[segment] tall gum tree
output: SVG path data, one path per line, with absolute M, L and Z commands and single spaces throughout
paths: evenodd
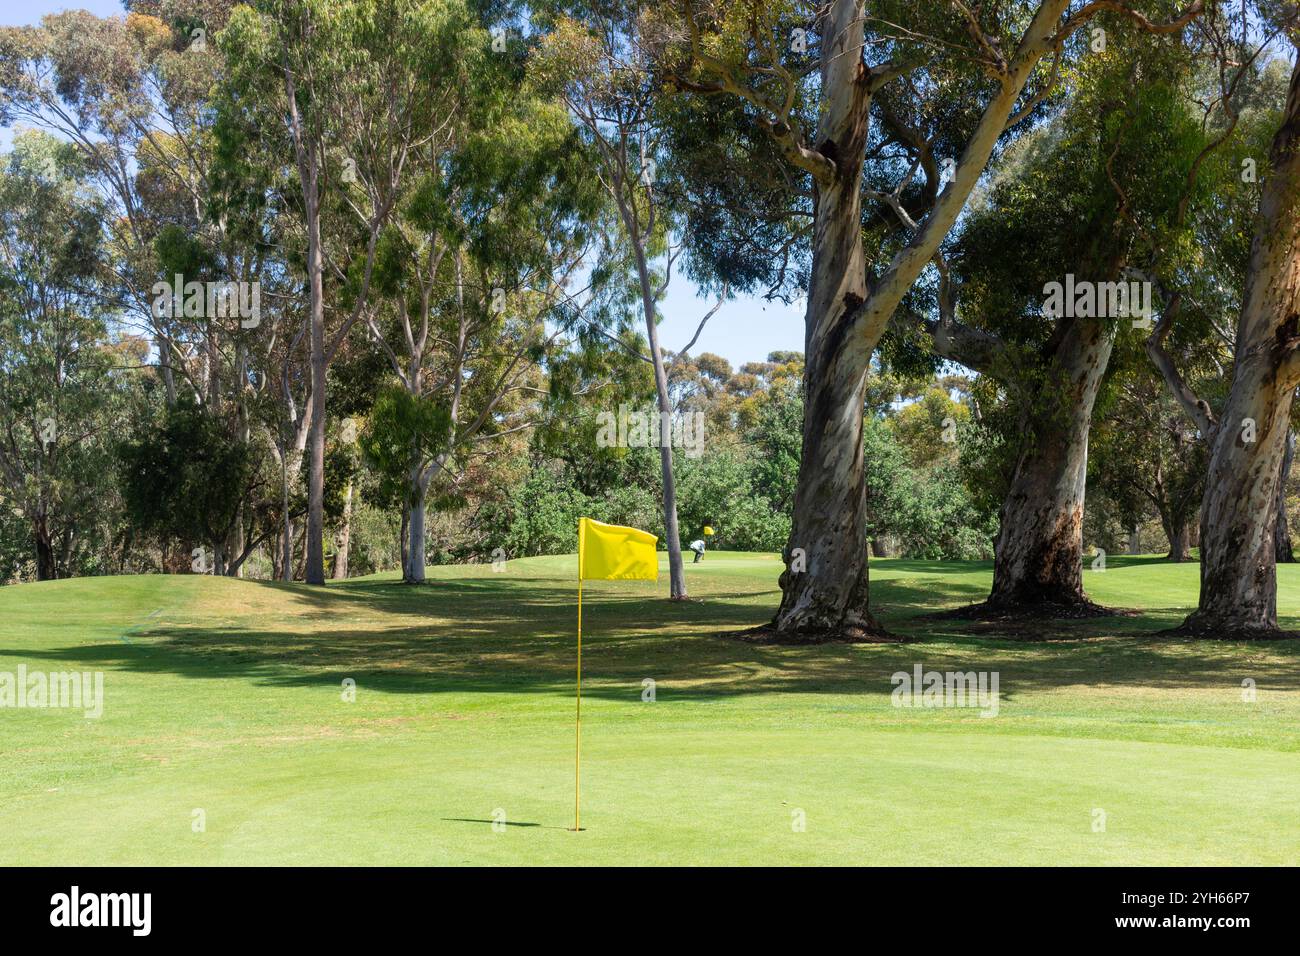
M 404 169 L 416 144 L 408 116 L 419 107 L 424 88 L 410 79 L 427 68 L 426 5 L 419 0 L 381 3 L 374 0 L 262 0 L 237 7 L 218 39 L 229 67 L 227 80 L 244 93 L 239 99 L 278 143 L 287 129 L 287 157 L 297 173 L 305 247 L 303 270 L 307 294 L 306 337 L 309 355 L 310 387 L 303 423 L 307 430 L 308 493 L 304 577 L 308 584 L 324 584 L 324 486 L 328 369 L 354 325 L 361 321 L 368 299 L 378 239 L 396 201 Z M 349 162 L 373 171 L 362 196 L 341 188 L 348 180 Z
M 268 377 L 259 374 L 275 341 L 277 272 L 266 260 L 274 214 L 229 202 L 221 187 L 222 163 L 214 132 L 220 112 L 213 95 L 224 62 L 215 42 L 200 41 L 196 24 L 203 24 L 210 38 L 225 24 L 230 6 L 217 0 L 194 0 L 163 20 L 157 0 L 131 0 L 125 16 L 96 17 L 82 10 L 44 16 L 39 26 L 0 29 L 0 79 L 6 116 L 49 129 L 77 149 L 93 174 L 93 185 L 112 207 L 103 224 L 115 254 L 109 263 L 123 296 L 123 320 L 147 332 L 154 348 L 147 362 L 157 368 L 169 408 L 188 394 L 243 443 L 260 454 L 260 436 L 254 434 L 252 408 Z M 170 285 L 179 272 L 185 281 L 262 281 L 262 324 L 250 329 L 225 316 L 175 314 L 157 307 L 153 284 L 161 278 Z M 253 491 L 242 504 L 228 541 L 212 543 L 216 571 L 237 575 L 261 537 L 270 502 Z M 188 547 L 183 560 L 168 566 L 189 567 Z
M 1201 511 L 1201 590 L 1197 609 L 1184 621 L 1183 630 L 1199 635 L 1221 638 L 1283 636 L 1277 625 L 1275 528 L 1278 488 L 1287 451 L 1293 393 L 1300 384 L 1300 59 L 1290 78 L 1286 103 L 1272 144 L 1252 241 L 1244 300 L 1237 325 L 1231 390 L 1217 417 L 1188 389 L 1160 349 L 1158 334 L 1153 336 L 1152 353 L 1174 394 L 1210 441 L 1210 459 Z
M 962 613 L 1026 611 L 1063 614 L 1100 613 L 1083 591 L 1083 521 L 1092 417 L 1117 338 L 1126 327 L 1150 326 L 1137 279 L 1126 270 L 1141 235 L 1159 235 L 1172 244 L 1188 170 L 1205 145 L 1198 118 L 1190 113 L 1177 78 L 1188 76 L 1188 64 L 1175 47 L 1133 48 L 1130 37 L 1126 56 L 1086 56 L 1077 69 L 1070 109 L 1005 153 L 984 206 L 968 218 L 954 244 L 952 266 L 939 254 L 938 318 L 922 322 L 936 356 L 960 363 L 1001 384 L 1014 410 L 1012 434 L 1002 436 L 1011 455 L 1009 481 L 1001 506 L 991 593 L 986 601 Z M 1055 302 L 1045 295 L 1050 282 L 1062 286 Z M 971 294 L 955 304 L 957 281 Z M 1020 250 L 1014 260 L 998 254 L 1009 247 Z M 964 322 L 953 313 L 964 305 Z
M 521 42 L 494 43 L 487 31 L 473 28 L 469 7 L 454 3 L 425 3 L 432 62 L 418 72 L 425 91 L 408 115 L 418 141 L 415 164 L 384 237 L 376 290 L 385 307 L 367 312 L 366 326 L 406 396 L 387 405 L 390 422 L 372 421 L 371 448 L 379 451 L 378 432 L 406 421 L 420 423 L 419 429 L 400 428 L 407 514 L 404 581 L 417 584 L 425 581 L 425 511 L 435 481 L 447 492 L 472 462 L 534 427 L 543 414 L 545 369 L 570 345 L 569 332 L 585 308 L 588 290 L 576 288 L 595 244 L 592 227 L 606 203 L 585 164 L 587 154 L 574 148 L 574 131 L 562 102 L 517 82 Z M 357 171 L 361 185 L 371 180 L 371 164 L 361 163 Z
M 672 441 L 673 400 L 670 391 L 670 372 L 659 339 L 659 302 L 664 298 L 681 245 L 670 247 L 673 223 L 670 210 L 657 191 L 657 167 L 662 161 L 655 112 L 657 92 L 649 52 L 641 37 L 641 21 L 634 6 L 616 9 L 613 5 L 599 12 L 583 11 L 583 22 L 561 15 L 547 35 L 533 69 L 538 82 L 558 87 L 590 150 L 600 179 L 618 216 L 618 249 L 611 250 L 613 260 L 630 260 L 648 347 L 644 355 L 638 346 L 632 352 L 652 366 L 659 422 L 658 449 L 660 461 L 662 515 L 669 561 L 670 599 L 683 600 L 688 597 L 682 555 Z M 721 305 L 721 300 L 704 317 L 683 353 L 691 348 L 704 326 Z M 615 281 L 623 270 L 610 265 L 600 271 L 614 273 Z
M 683 22 L 664 28 L 677 85 L 690 93 L 731 97 L 776 142 L 788 163 L 812 178 L 814 215 L 805 325 L 805 408 L 802 458 L 779 608 L 770 628 L 772 638 L 790 642 L 878 638 L 883 632 L 869 612 L 863 448 L 863 410 L 870 356 L 899 304 L 932 259 L 958 217 L 1004 131 L 1029 115 L 1049 90 L 1054 71 L 1021 103 L 1027 83 L 1050 53 L 1057 62 L 1066 39 L 1106 5 L 1087 4 L 1065 19 L 1070 0 L 1055 0 L 998 11 L 1001 20 L 954 2 L 949 22 L 934 23 L 949 50 L 954 44 L 982 68 L 991 91 L 974 129 L 951 169 L 951 179 L 909 241 L 889 262 L 869 265 L 862 237 L 862 181 L 873 97 L 890 82 L 916 70 L 916 55 L 905 55 L 906 40 L 884 34 L 867 38 L 868 5 L 860 0 L 838 0 L 815 8 L 713 4 L 707 11 L 687 2 Z M 807 65 L 783 54 L 797 25 L 814 25 L 816 62 Z M 867 51 L 882 48 L 900 53 L 898 61 L 868 62 Z M 1197 14 L 1203 5 L 1196 1 L 1182 15 L 1184 23 Z M 803 81 L 815 71 L 820 81 L 811 91 Z M 1125 10 L 1134 20 L 1151 23 L 1143 14 Z M 922 15 L 941 22 L 945 18 L 931 9 Z

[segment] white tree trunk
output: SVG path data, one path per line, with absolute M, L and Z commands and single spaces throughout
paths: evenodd
M 407 525 L 407 546 L 404 558 L 404 583 L 421 584 L 425 582 L 426 544 L 426 510 L 427 490 L 431 474 L 417 464 L 412 467 L 407 499 L 409 514 Z
M 407 564 L 404 576 L 404 582 L 414 584 L 422 584 L 425 580 L 426 542 L 426 521 L 424 496 L 420 495 L 418 499 L 411 502 L 408 526 Z
M 1294 391 L 1300 379 L 1300 203 L 1300 61 L 1292 74 L 1285 113 L 1271 150 L 1272 171 L 1264 186 L 1247 275 L 1246 296 L 1237 330 L 1233 382 L 1214 437 L 1201 516 L 1201 589 L 1198 609 L 1185 621 L 1185 629 L 1211 637 L 1271 636 L 1277 634 L 1274 524 L 1276 520 L 1278 487 L 1286 449 Z
M 687 597 L 676 503 L 674 467 L 670 432 L 672 409 L 664 363 L 658 340 L 654 296 L 651 288 L 648 267 L 639 237 L 634 235 L 632 239 L 636 254 L 650 354 L 653 366 L 660 426 L 660 448 L 663 516 L 670 568 L 670 599 L 683 600 Z M 635 229 L 635 223 L 629 223 L 629 229 Z
M 867 107 L 877 76 L 862 63 L 865 14 L 861 0 L 833 0 L 825 18 L 816 152 L 834 167 L 830 174 L 815 175 L 815 218 L 806 328 L 805 411 L 802 457 L 782 584 L 783 598 L 772 625 L 784 641 L 857 638 L 880 629 L 869 614 L 862 420 L 870 355 L 902 299 L 932 259 L 963 208 L 1008 121 L 1028 77 L 1048 50 L 1067 0 L 1043 0 L 957 164 L 954 176 L 911 242 L 892 259 L 868 292 L 860 224 L 861 183 L 869 116 Z
M 335 559 L 332 576 L 334 580 L 345 580 L 348 576 L 351 529 L 351 520 L 353 507 L 354 485 L 350 480 L 345 489 L 344 507 L 341 526 L 338 538 Z
M 792 528 L 785 556 L 787 567 L 781 577 L 782 599 L 773 624 L 788 639 L 836 637 L 853 630 L 880 631 L 868 611 L 868 544 L 866 538 L 863 425 L 867 370 L 872 345 L 853 335 L 855 314 L 867 295 L 865 264 L 861 233 L 861 174 L 867 136 L 866 90 L 859 80 L 863 25 L 857 3 L 837 2 L 826 28 L 827 43 L 822 66 L 825 108 L 818 136 L 821 149 L 837 156 L 835 179 L 817 183 L 812 264 L 805 324 L 804 419 L 801 466 L 794 502 Z

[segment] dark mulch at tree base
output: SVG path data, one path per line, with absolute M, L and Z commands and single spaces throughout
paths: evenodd
M 720 632 L 717 637 L 761 645 L 805 646 L 831 644 L 893 644 L 912 643 L 915 639 L 902 635 L 890 633 L 879 627 L 872 628 L 852 627 L 837 629 L 809 629 L 787 632 L 780 631 L 768 624 L 739 631 Z
M 1068 603 L 1040 602 L 1021 604 L 991 604 L 986 601 L 926 615 L 932 619 L 945 619 L 983 621 L 1065 620 L 1090 619 L 1117 616 L 1139 616 L 1140 612 L 1132 609 L 1119 609 L 1109 608 L 1089 601 Z
M 1286 630 L 1275 628 L 1226 628 L 1201 626 L 1184 624 L 1177 627 L 1154 632 L 1150 636 L 1156 638 L 1199 640 L 1240 641 L 1260 642 L 1265 641 L 1300 640 L 1300 631 Z
M 973 626 L 967 630 L 973 635 L 985 637 L 997 637 L 1011 640 L 1040 641 L 1077 638 L 1081 635 L 1071 626 L 1071 622 L 1114 617 L 1140 617 L 1142 612 L 1132 609 L 1115 609 L 1089 602 L 1056 603 L 1052 602 L 1037 602 L 1030 604 L 995 604 L 979 603 L 924 615 L 929 620 L 969 621 Z

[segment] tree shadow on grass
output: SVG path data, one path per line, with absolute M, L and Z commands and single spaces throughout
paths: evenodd
M 553 825 L 545 825 L 535 822 L 511 821 L 507 820 L 501 821 L 477 818 L 441 818 L 443 822 L 455 822 L 494 825 L 499 825 L 509 827 L 567 830 L 570 828 Z
M 1166 607 L 1140 617 L 1075 621 L 1070 636 L 1042 643 L 974 637 L 950 622 L 916 619 L 906 611 L 967 600 L 972 586 L 944 581 L 880 581 L 878 594 L 894 614 L 886 625 L 922 642 L 908 645 L 759 646 L 715 639 L 719 629 L 752 627 L 770 618 L 776 599 L 773 589 L 700 588 L 702 602 L 670 602 L 648 588 L 593 589 L 584 603 L 584 696 L 639 702 L 645 678 L 654 679 L 658 702 L 718 700 L 748 694 L 856 694 L 889 692 L 891 674 L 921 665 L 930 670 L 999 670 L 1004 700 L 1019 691 L 1079 686 L 1218 689 L 1253 676 L 1261 688 L 1300 689 L 1300 640 L 1247 649 L 1235 644 L 1149 636 L 1186 612 Z M 129 645 L 111 636 L 96 642 L 41 651 L 40 660 L 79 669 L 110 669 L 145 674 L 170 674 L 193 679 L 241 679 L 260 687 L 337 687 L 348 677 L 367 690 L 396 694 L 548 694 L 567 697 L 574 691 L 576 589 L 553 579 L 480 579 L 446 580 L 418 589 L 376 581 L 313 589 L 290 585 L 262 585 L 286 592 L 289 626 L 277 628 L 271 613 L 250 614 L 246 624 L 204 622 L 203 618 L 161 621 L 136 631 Z M 31 653 L 0 649 L 0 656 L 31 658 Z

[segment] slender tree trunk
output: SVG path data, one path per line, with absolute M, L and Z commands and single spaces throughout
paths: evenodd
M 176 406 L 177 396 L 174 373 L 171 364 L 172 359 L 171 342 L 170 338 L 160 332 L 155 337 L 155 346 L 158 350 L 160 370 L 163 380 L 166 405 L 170 408 Z
M 292 551 L 298 555 L 296 568 L 290 580 L 303 578 L 305 573 L 306 557 L 306 549 L 305 547 L 306 535 L 305 523 L 302 523 L 296 533 L 295 538 L 296 543 Z
M 281 580 L 288 582 L 292 580 L 293 572 L 293 551 L 294 531 L 290 508 L 290 484 L 288 458 L 289 451 L 285 449 L 281 454 L 282 474 L 282 502 L 283 524 L 281 534 L 279 552 L 279 575 Z
M 1082 527 L 1089 434 L 1093 407 L 1115 338 L 1104 320 L 1061 319 L 1066 325 L 1058 330 L 1059 342 L 1053 353 L 1046 384 L 1039 397 L 1046 407 L 1034 415 L 1027 446 L 1020 459 L 1001 510 L 1001 523 L 995 546 L 994 582 L 988 603 L 995 606 L 1025 605 L 1076 605 L 1088 602 L 1082 583 L 1083 542 Z
M 46 518 L 43 514 L 34 523 L 34 530 L 37 581 L 54 580 L 57 576 L 57 570 L 54 546 L 50 535 Z
M 242 500 L 236 510 L 235 519 L 225 545 L 226 553 L 233 559 L 228 562 L 226 573 L 231 576 L 242 577 L 242 562 L 235 560 L 243 553 L 246 539 L 244 523 L 245 519 L 245 506 Z
M 1140 531 L 1138 523 L 1134 523 L 1130 532 L 1127 548 L 1127 553 L 1132 556 L 1140 554 Z
M 309 484 L 305 570 L 305 579 L 308 584 L 324 584 L 324 470 L 327 367 L 323 302 L 323 264 L 321 248 L 319 211 L 314 195 L 308 199 L 308 269 L 310 285 L 310 364 L 311 374 L 309 460 Z M 316 190 L 313 175 L 312 194 Z
M 287 64 L 283 72 L 290 119 L 289 123 L 304 201 L 304 216 L 307 234 L 306 268 L 309 296 L 310 367 L 308 483 L 309 487 L 304 566 L 304 580 L 309 584 L 324 585 L 324 457 L 327 359 L 323 297 L 323 256 L 321 246 L 320 180 L 317 132 L 305 130 L 299 111 L 296 93 L 296 78 Z
M 295 537 L 295 532 L 292 519 L 286 514 L 279 542 L 279 576 L 281 581 L 288 582 L 293 581 L 293 544 Z
M 76 536 L 76 528 L 68 528 L 64 533 L 60 559 L 56 568 L 56 577 L 68 578 L 72 576 L 72 561 L 73 547 Z
M 206 367 L 207 379 L 206 383 L 207 391 L 206 400 L 210 414 L 217 415 L 220 411 L 220 367 L 221 357 L 216 335 L 216 323 L 210 317 L 205 324 L 205 337 Z
M 401 524 L 399 540 L 401 568 L 405 577 L 409 558 L 408 531 L 410 523 L 410 504 L 404 501 L 402 505 Z
M 348 576 L 348 570 L 351 528 L 351 521 L 353 505 L 354 484 L 350 479 L 345 490 L 344 505 L 341 528 L 338 537 L 333 574 L 333 580 L 345 580 Z
M 417 475 L 412 481 L 409 500 L 408 543 L 404 557 L 405 564 L 403 579 L 405 583 L 422 584 L 425 580 L 426 542 L 426 485 Z
M 653 366 L 659 414 L 659 444 L 662 486 L 662 506 L 670 569 L 670 599 L 683 600 L 688 596 L 685 582 L 676 502 L 671 433 L 672 408 L 663 358 L 658 339 L 654 296 L 643 246 L 635 234 L 632 240 L 636 256 L 649 348 Z M 635 223 L 630 223 L 628 228 L 635 229 Z
M 247 404 L 247 384 L 248 374 L 246 350 L 241 340 L 236 346 L 236 370 L 235 379 L 237 420 L 236 429 L 239 440 L 247 448 L 250 444 L 251 436 Z M 234 558 L 227 572 L 232 576 L 243 577 L 243 558 L 246 540 L 246 530 L 245 526 L 246 510 L 245 502 L 241 500 L 238 506 L 234 524 L 228 542 L 228 553 Z
M 1294 431 L 1289 431 L 1287 436 L 1283 461 L 1278 489 L 1274 539 L 1276 562 L 1281 563 L 1291 563 L 1295 561 L 1289 530 L 1289 519 L 1287 511 L 1287 485 L 1294 456 L 1296 437 Z
M 1300 60 L 1292 73 L 1285 114 L 1271 149 L 1272 172 L 1264 185 L 1247 274 L 1246 296 L 1238 326 L 1232 386 L 1214 435 L 1201 514 L 1201 588 L 1199 606 L 1183 625 L 1187 630 L 1211 637 L 1274 636 L 1277 632 L 1274 528 L 1282 465 L 1285 457 L 1294 389 L 1300 380 L 1300 203 Z

